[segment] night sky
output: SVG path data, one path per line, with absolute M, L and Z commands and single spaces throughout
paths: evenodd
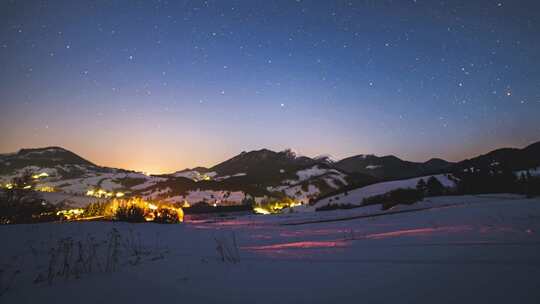
M 212 165 L 246 150 L 265 148 L 276 150 L 290 148 L 309 157 L 327 153 L 337 159 L 357 154 L 393 154 L 409 160 L 424 161 L 434 156 L 454 161 L 503 146 L 521 147 L 540 139 L 540 1 L 528 1 L 253 1 L 4 1 L 0 1 L 0 152 L 13 152 L 23 147 L 62 146 L 98 164 L 157 173 L 168 172 L 199 165 Z

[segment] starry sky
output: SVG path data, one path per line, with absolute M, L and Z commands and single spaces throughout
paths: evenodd
M 24 1 L 2 0 L 0 6 L 0 152 L 12 152 L 24 147 L 62 146 L 98 164 L 155 173 L 170 172 L 199 165 L 210 166 L 244 151 L 263 148 L 278 150 L 288 148 L 307 156 L 330 155 L 337 159 L 358 154 L 396 155 L 407 160 L 423 161 L 435 156 L 455 161 L 504 146 L 522 147 L 540 138 L 540 1 L 429 1 L 425 0 L 381 1 L 192 1 Z

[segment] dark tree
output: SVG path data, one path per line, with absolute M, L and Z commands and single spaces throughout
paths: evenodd
M 145 210 L 141 208 L 133 205 L 131 206 L 120 206 L 116 211 L 115 215 L 115 219 L 119 221 L 132 222 L 136 223 L 137 222 L 145 222 L 144 211 Z
M 417 184 L 416 187 L 416 189 L 422 193 L 422 194 L 426 194 L 427 186 L 425 181 L 423 180 L 425 179 L 420 179 Z
M 166 208 L 161 208 L 155 212 L 155 217 L 154 222 L 159 223 L 166 224 L 170 224 L 179 223 L 180 221 L 178 214 L 175 210 L 170 209 Z
M 479 170 L 463 172 L 457 172 L 456 175 L 459 179 L 458 186 L 458 193 L 463 194 L 503 193 L 519 193 L 519 186 L 518 179 L 512 170 L 501 167 L 494 167 L 487 170 Z
M 422 200 L 423 198 L 423 193 L 415 189 L 409 188 L 399 188 L 383 194 L 369 197 L 363 199 L 362 205 L 366 206 L 367 205 L 381 204 L 383 210 L 389 209 L 397 205 L 402 204 L 410 205 Z
M 255 202 L 252 196 L 250 195 L 246 195 L 242 200 L 242 205 L 248 206 L 252 206 L 256 203 Z
M 428 180 L 426 184 L 426 195 L 429 196 L 439 196 L 443 194 L 445 189 L 441 182 L 435 177 L 431 176 Z

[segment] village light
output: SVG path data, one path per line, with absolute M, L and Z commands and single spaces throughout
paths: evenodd
M 105 197 L 106 198 L 111 198 L 113 197 L 120 198 L 125 196 L 125 193 L 121 192 L 113 193 L 115 192 L 109 192 L 105 190 L 101 189 L 88 189 L 86 193 L 87 196 L 91 196 L 99 198 Z
M 149 222 L 161 220 L 159 217 L 165 216 L 172 213 L 177 215 L 176 220 L 171 222 L 183 222 L 184 214 L 182 208 L 176 206 L 165 202 L 149 202 L 140 197 L 131 197 L 127 199 L 121 198 L 116 198 L 115 194 L 112 199 L 107 202 L 104 202 L 105 205 L 102 211 L 97 216 L 112 219 L 118 219 L 118 212 L 122 210 L 123 213 L 127 212 L 131 209 L 137 209 L 137 213 L 141 212 L 145 221 Z M 96 218 L 97 215 L 92 214 L 91 218 Z M 93 194 L 96 195 L 100 191 L 94 191 Z
M 47 186 L 43 186 L 36 188 L 37 191 L 44 192 L 55 192 L 55 189 L 53 187 Z
M 84 209 L 76 208 L 78 209 L 75 209 L 61 210 L 56 213 L 59 216 L 63 216 L 67 219 L 70 220 L 78 217 L 84 213 Z
M 267 210 L 259 207 L 255 207 L 254 209 L 253 207 L 253 211 L 258 214 L 272 214 Z
M 44 172 L 41 173 L 33 175 L 32 176 L 33 179 L 38 179 L 42 177 L 48 177 L 49 175 L 48 173 Z

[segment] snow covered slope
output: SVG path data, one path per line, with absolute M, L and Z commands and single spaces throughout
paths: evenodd
M 408 179 L 384 182 L 374 184 L 353 190 L 333 196 L 322 199 L 316 202 L 310 209 L 318 208 L 333 203 L 357 205 L 361 205 L 364 198 L 377 195 L 383 194 L 399 188 L 415 188 L 419 180 L 423 178 L 425 182 L 432 176 L 436 178 L 446 187 L 454 187 L 455 183 L 444 174 L 437 175 L 431 175 Z
M 296 156 L 292 151 L 275 152 L 268 150 L 262 150 L 242 153 L 224 162 L 209 169 L 200 167 L 157 176 L 152 176 L 137 172 L 111 168 L 99 167 L 69 151 L 56 147 L 38 149 L 27 149 L 14 153 L 0 156 L 0 184 L 7 186 L 14 177 L 21 176 L 24 172 L 29 171 L 36 176 L 34 182 L 35 188 L 70 195 L 72 200 L 80 199 L 78 204 L 84 204 L 86 195 L 110 198 L 118 196 L 141 196 L 147 199 L 186 202 L 193 204 L 203 201 L 210 204 L 241 204 L 248 195 L 259 200 L 265 197 L 280 197 L 284 195 L 305 203 L 327 193 L 335 191 L 349 184 L 350 176 L 332 167 L 329 162 Z
M 370 211 L 362 211 L 365 217 L 345 218 L 344 214 L 352 214 L 365 208 L 311 213 L 262 216 L 255 215 L 201 219 L 177 225 L 139 224 L 104 222 L 82 222 L 0 226 L 0 239 L 4 240 L 0 254 L 0 267 L 3 271 L 1 303 L 58 303 L 117 303 L 318 303 L 506 303 L 537 304 L 540 297 L 539 281 L 540 273 L 540 200 L 510 195 L 436 197 L 422 203 L 429 209 L 375 216 Z M 55 264 L 52 252 L 59 260 Z
M 322 193 L 334 191 L 348 185 L 347 175 L 340 171 L 332 168 L 326 168 L 320 165 L 315 165 L 305 169 L 297 171 L 295 178 L 283 180 L 279 185 L 267 187 L 268 191 L 273 192 L 280 192 L 304 204 L 308 204 L 310 200 L 314 200 Z

